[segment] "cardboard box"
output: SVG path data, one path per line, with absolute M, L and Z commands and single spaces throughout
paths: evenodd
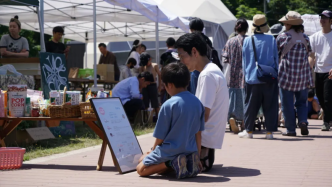
M 100 75 L 101 78 L 99 79 L 103 80 L 114 81 L 114 65 L 110 64 L 98 64 L 97 67 L 97 74 Z
M 68 78 L 77 78 L 78 76 L 79 68 L 70 68 L 70 69 L 69 73 Z

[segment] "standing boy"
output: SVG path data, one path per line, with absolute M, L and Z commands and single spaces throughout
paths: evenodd
M 332 125 L 332 31 L 331 27 L 332 23 L 332 11 L 326 10 L 320 14 L 320 22 L 322 30 L 310 36 L 310 42 L 312 49 L 312 53 L 310 54 L 309 61 L 312 67 L 315 65 L 316 79 L 315 78 L 316 93 L 320 104 L 324 112 L 324 117 L 323 121 L 322 131 L 328 131 Z
M 170 169 L 174 169 L 176 173 L 177 178 L 195 177 L 200 171 L 199 153 L 201 146 L 201 131 L 204 130 L 204 108 L 197 98 L 186 90 L 189 83 L 190 75 L 188 70 L 184 64 L 172 63 L 163 68 L 161 75 L 162 81 L 164 82 L 166 90 L 172 97 L 163 104 L 160 111 L 159 116 L 153 136 L 156 138 L 152 151 L 147 154 L 149 155 L 143 155 L 140 162 L 137 167 L 137 171 L 140 176 L 148 176 L 157 173 L 163 173 Z
M 57 26 L 53 28 L 53 35 L 52 40 L 47 42 L 45 46 L 46 48 L 46 52 L 54 53 L 65 54 L 66 58 L 67 56 L 70 48 L 68 45 L 66 48 L 65 44 L 64 44 L 60 42 L 64 34 L 64 30 L 63 27 L 59 26 Z
M 182 35 L 177 41 L 176 44 L 180 61 L 186 65 L 191 72 L 195 70 L 200 72 L 198 79 L 196 92 L 196 96 L 201 102 L 205 108 L 205 129 L 202 133 L 202 149 L 200 156 L 203 167 L 203 172 L 211 170 L 214 160 L 214 149 L 221 149 L 224 137 L 227 119 L 229 102 L 229 94 L 226 80 L 220 68 L 215 64 L 211 62 L 207 55 L 207 46 L 204 40 L 202 39 L 201 34 L 193 33 L 189 34 Z

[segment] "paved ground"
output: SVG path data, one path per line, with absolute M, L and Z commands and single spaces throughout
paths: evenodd
M 332 187 L 332 131 L 326 132 L 320 131 L 321 121 L 310 121 L 310 136 L 304 137 L 299 136 L 290 138 L 281 136 L 280 132 L 276 133 L 274 140 L 266 140 L 263 133 L 254 134 L 254 139 L 241 139 L 227 131 L 224 142 L 223 149 L 216 151 L 216 159 L 214 168 L 207 174 L 201 174 L 197 178 L 181 180 L 177 180 L 172 176 L 154 176 L 147 178 L 141 178 L 134 172 L 124 175 L 120 175 L 113 166 L 110 154 L 108 150 L 105 159 L 103 171 L 96 171 L 95 169 L 99 153 L 100 146 L 72 152 L 68 154 L 54 156 L 25 162 L 21 170 L 5 171 L 0 172 L 0 187 L 15 186 L 54 186 L 58 187 L 67 186 L 77 186 L 81 187 L 92 186 L 178 186 L 252 186 L 271 186 L 295 187 L 297 186 Z M 144 152 L 152 146 L 153 139 L 150 134 L 138 138 Z

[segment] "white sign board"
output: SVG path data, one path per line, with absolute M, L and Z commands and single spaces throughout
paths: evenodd
M 55 138 L 53 134 L 51 132 L 48 127 L 40 127 L 36 128 L 27 128 L 26 130 L 33 140 L 37 141 L 38 140 L 50 139 L 54 139 Z
M 104 130 L 106 136 L 108 140 L 108 144 L 110 148 L 113 152 L 120 169 L 120 173 L 124 173 L 132 171 L 135 171 L 138 164 L 138 160 L 142 155 L 142 151 L 135 135 L 132 129 L 121 102 L 119 98 L 96 98 L 92 99 L 89 99 L 95 111 L 97 117 L 100 123 Z

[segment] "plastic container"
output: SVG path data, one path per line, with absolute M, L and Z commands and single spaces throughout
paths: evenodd
M 24 149 L 26 148 L 14 147 L 1 147 L 0 150 L 0 170 L 13 169 L 19 169 L 22 165 L 24 155 L 26 150 Z

